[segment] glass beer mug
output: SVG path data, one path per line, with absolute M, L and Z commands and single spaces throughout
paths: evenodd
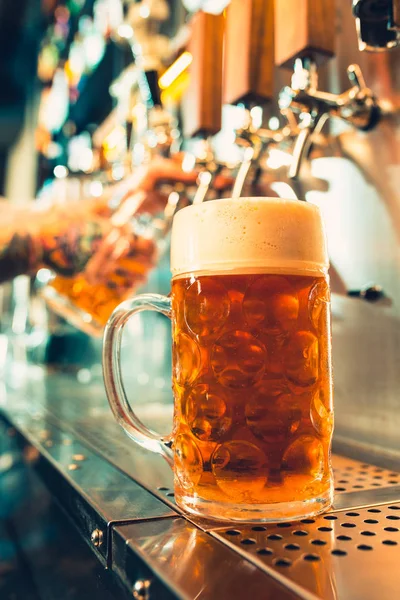
M 205 517 L 236 521 L 281 521 L 315 515 L 330 507 L 333 493 L 330 456 L 333 425 L 331 366 L 330 300 L 327 250 L 321 217 L 317 207 L 300 201 L 266 198 L 216 200 L 184 208 L 174 218 L 171 245 L 172 290 L 169 298 L 149 293 L 126 301 L 115 310 L 105 330 L 103 357 L 104 379 L 109 402 L 117 420 L 133 440 L 149 450 L 164 455 L 173 467 L 176 503 L 185 511 Z M 160 437 L 141 423 L 130 406 L 123 387 L 119 360 L 123 327 L 130 316 L 144 310 L 158 311 L 172 319 L 174 418 L 173 433 L 168 437 Z

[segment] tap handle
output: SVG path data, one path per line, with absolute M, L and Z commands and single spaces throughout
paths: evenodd
M 224 63 L 224 84 L 223 95 L 225 104 L 236 104 L 241 103 L 250 104 L 254 102 L 262 104 L 270 100 L 274 94 L 274 0 L 231 0 L 226 12 Z M 238 53 L 238 40 L 241 41 L 241 49 Z
M 222 76 L 224 29 L 225 20 L 223 15 L 216 15 L 199 12 L 190 21 L 191 35 L 186 50 L 191 54 L 192 58 L 189 69 L 189 85 L 184 94 L 182 105 L 182 115 L 184 135 L 189 138 L 199 135 L 206 136 L 214 135 L 220 131 L 222 123 Z
M 301 129 L 295 143 L 293 150 L 292 161 L 289 168 L 289 179 L 297 179 L 299 175 L 300 169 L 303 161 L 306 157 L 310 146 L 311 140 L 311 127 L 305 127 Z
M 360 90 L 366 89 L 367 87 L 365 80 L 360 67 L 356 64 L 351 64 L 347 69 L 347 74 L 349 79 L 352 84 Z
M 275 62 L 277 66 L 286 67 L 292 69 L 295 59 L 307 57 L 319 64 L 334 55 L 335 29 L 335 0 L 280 0 L 275 2 Z

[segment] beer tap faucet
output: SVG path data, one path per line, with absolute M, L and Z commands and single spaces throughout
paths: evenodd
M 290 140 L 296 137 L 298 129 L 296 120 L 290 109 L 286 110 L 282 109 L 282 114 L 287 118 L 287 124 L 276 130 L 261 127 L 255 128 L 250 114 L 247 110 L 247 120 L 241 128 L 236 130 L 236 144 L 245 147 L 243 159 L 240 167 L 238 171 L 232 193 L 232 198 L 239 198 L 242 194 L 243 188 L 250 171 L 254 168 L 254 175 L 252 181 L 252 185 L 256 184 L 262 172 L 261 161 L 272 144 L 281 144 L 286 140 Z
M 354 64 L 348 67 L 347 72 L 352 87 L 343 93 L 337 94 L 323 91 L 318 89 L 318 77 L 316 64 L 313 60 L 306 58 L 296 58 L 291 86 L 283 88 L 279 97 L 279 107 L 285 110 L 289 109 L 299 115 L 298 135 L 294 145 L 292 163 L 289 169 L 289 177 L 294 180 L 298 177 L 302 161 L 306 157 L 314 135 L 320 132 L 327 119 L 333 116 L 341 118 L 360 130 L 367 131 L 375 127 L 380 117 L 380 111 L 377 99 L 373 93 L 366 85 L 360 67 Z

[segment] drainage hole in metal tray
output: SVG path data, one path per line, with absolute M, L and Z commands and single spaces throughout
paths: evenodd
M 278 567 L 289 567 L 292 565 L 292 561 L 288 559 L 284 558 L 278 558 L 273 561 L 273 564 Z
M 362 489 L 365 487 L 362 485 L 354 485 L 353 488 L 356 489 Z
M 307 554 L 303 556 L 303 559 L 310 562 L 315 562 L 320 560 L 320 556 L 316 554 Z
M 338 483 L 343 484 L 347 484 L 350 482 L 347 480 L 338 480 Z
M 365 518 L 364 523 L 373 524 L 377 524 L 379 521 L 375 519 L 366 519 Z
M 324 519 L 327 520 L 337 520 L 338 518 L 337 516 L 333 515 L 328 515 L 324 516 Z
M 284 545 L 284 548 L 291 551 L 300 550 L 300 546 L 297 544 L 291 543 Z
M 350 541 L 353 539 L 349 536 L 345 535 L 341 535 L 337 536 L 337 539 L 341 541 Z
M 338 492 L 342 492 L 346 491 L 346 488 L 342 487 L 335 487 L 334 490 Z
M 357 546 L 357 549 L 364 551 L 374 550 L 373 549 L 373 547 L 365 544 L 361 544 Z
M 285 528 L 292 527 L 292 523 L 284 522 L 280 523 L 277 523 L 277 527 L 281 528 Z
M 388 507 L 389 509 L 394 510 L 400 510 L 400 505 L 392 505 Z
M 329 532 L 333 530 L 333 528 L 332 527 L 322 526 L 317 528 L 319 529 L 317 530 L 324 532 Z
M 386 519 L 393 520 L 400 520 L 400 516 L 394 515 L 388 515 L 387 514 Z
M 174 497 L 174 492 L 170 492 L 166 493 L 166 496 L 169 497 Z
M 281 540 L 282 538 L 282 536 L 278 534 L 271 534 L 267 536 L 268 539 L 274 541 Z
M 385 527 L 384 530 L 390 532 L 398 532 L 399 530 L 398 528 L 394 527 Z
M 327 543 L 327 542 L 323 540 L 317 539 L 311 541 L 311 544 L 320 546 L 328 544 Z
M 166 492 L 170 490 L 170 488 L 166 487 L 158 487 L 157 489 L 160 491 L 166 491 Z
M 266 527 L 262 526 L 254 526 L 253 528 L 252 526 L 252 531 L 261 532 L 266 531 L 267 529 Z
M 376 534 L 375 532 L 367 531 L 360 531 L 361 535 L 366 536 L 375 536 Z
M 346 514 L 345 512 L 346 516 L 357 517 L 355 516 L 360 516 L 360 513 L 356 512 L 346 512 Z
M 340 524 L 342 525 L 340 526 L 347 528 L 354 528 L 357 526 L 353 523 L 345 522 Z
M 256 540 L 255 540 L 251 538 L 246 538 L 242 540 L 241 541 L 240 543 L 244 545 L 251 545 L 256 544 Z
M 307 518 L 305 519 L 303 519 L 299 522 L 307 524 L 311 524 L 315 523 L 315 519 Z
M 381 513 L 382 511 L 381 509 L 373 508 L 369 509 L 367 509 L 367 512 L 372 513 Z
M 307 536 L 308 534 L 308 532 L 304 530 L 295 530 L 291 533 L 294 535 L 299 536 Z
M 227 530 L 225 533 L 230 536 L 237 536 L 241 534 L 241 532 L 237 530 Z
M 393 540 L 383 540 L 382 543 L 386 545 L 390 545 L 393 546 L 397 545 L 397 542 Z
M 343 550 L 339 549 L 335 549 L 331 551 L 331 554 L 337 556 L 346 556 L 347 554 L 347 552 Z
M 273 554 L 275 552 L 270 548 L 264 548 L 257 550 L 257 554 L 262 555 L 269 556 Z

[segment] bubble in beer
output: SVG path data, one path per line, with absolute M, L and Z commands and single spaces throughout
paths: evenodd
M 197 378 L 201 365 L 201 357 L 199 349 L 195 341 L 188 335 L 184 333 L 179 333 L 175 338 L 173 345 L 173 362 L 174 376 L 177 382 L 182 385 L 183 384 L 192 383 Z
M 309 297 L 309 313 L 311 322 L 318 331 L 322 313 L 329 310 L 330 296 L 330 292 L 328 284 L 324 281 L 320 281 L 314 285 L 310 292 Z
M 226 494 L 239 502 L 252 502 L 254 498 L 263 488 L 267 482 L 268 470 L 267 458 L 262 451 L 253 444 L 243 441 L 233 441 L 224 443 L 217 447 L 212 457 L 212 470 L 218 485 Z
M 249 288 L 246 292 L 243 304 L 244 313 L 249 326 L 253 327 L 259 326 L 269 334 L 276 335 L 288 332 L 292 330 L 297 320 L 299 312 L 299 301 L 296 293 L 292 286 L 286 278 L 281 276 L 273 276 L 269 275 L 258 278 Z
M 318 389 L 313 396 L 310 409 L 310 416 L 312 424 L 319 435 L 326 436 L 331 434 L 333 427 L 333 413 L 329 405 L 329 401 L 325 396 L 324 389 Z
M 310 435 L 299 435 L 288 447 L 283 455 L 282 464 L 282 472 L 286 475 L 305 475 L 312 480 L 321 479 L 323 475 L 325 462 L 323 447 L 321 442 L 317 438 Z
M 290 337 L 285 346 L 285 350 L 284 361 L 286 374 L 295 391 L 299 391 L 295 387 L 304 388 L 313 385 L 318 380 L 319 366 L 318 338 L 309 331 L 299 331 Z
M 185 319 L 188 326 L 192 332 L 202 338 L 206 338 L 217 333 L 223 326 L 230 312 L 230 303 L 227 291 L 222 283 L 217 282 L 205 279 L 201 281 L 197 279 L 188 289 L 185 294 L 184 309 Z
M 204 384 L 199 384 L 193 388 L 186 398 L 183 405 L 183 411 L 186 422 L 195 436 L 202 441 L 218 441 L 230 428 L 232 421 L 228 408 L 229 403 L 223 391 L 219 386 Z
M 174 450 L 175 454 L 174 461 L 174 471 L 182 487 L 186 490 L 191 490 L 196 486 L 200 479 L 203 471 L 203 465 L 200 452 L 192 438 L 183 432 L 176 437 L 174 444 Z
M 246 421 L 248 426 L 254 435 L 258 438 L 269 443 L 281 443 L 289 439 L 297 430 L 300 424 L 301 418 L 301 410 L 294 397 L 280 386 L 279 388 L 275 385 L 274 381 L 268 382 L 263 381 L 260 387 L 255 390 L 251 398 L 246 405 L 245 410 Z
M 265 370 L 266 352 L 264 345 L 248 332 L 237 330 L 224 333 L 217 341 L 212 348 L 210 360 L 213 371 L 219 383 L 227 387 L 234 388 L 244 388 L 252 385 L 261 378 Z

